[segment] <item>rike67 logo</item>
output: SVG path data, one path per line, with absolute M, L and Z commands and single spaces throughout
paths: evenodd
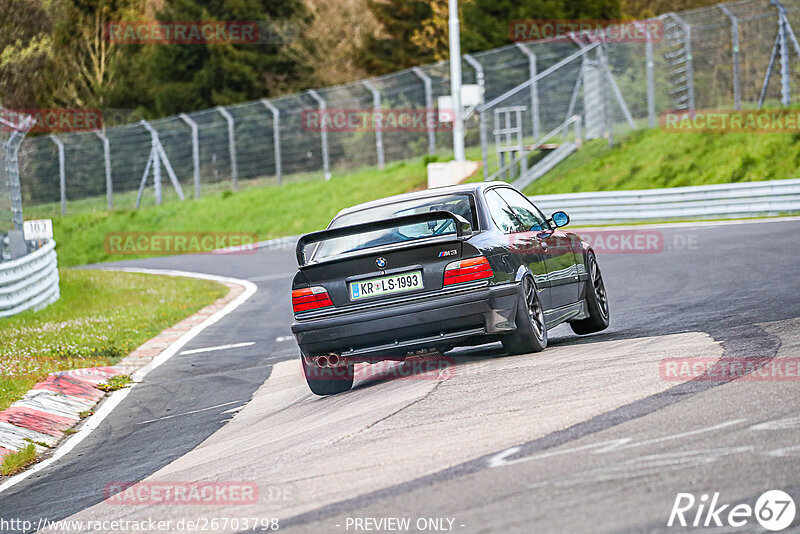
M 763 528 L 769 531 L 779 531 L 785 529 L 791 525 L 795 519 L 796 509 L 795 503 L 791 496 L 780 490 L 769 490 L 759 496 L 754 506 L 745 503 L 733 504 L 723 504 L 719 502 L 719 493 L 715 492 L 710 498 L 708 494 L 702 494 L 698 500 L 692 493 L 678 493 L 674 503 L 667 523 L 668 527 L 676 526 L 689 527 L 743 527 L 749 525 L 752 529 L 754 520 Z

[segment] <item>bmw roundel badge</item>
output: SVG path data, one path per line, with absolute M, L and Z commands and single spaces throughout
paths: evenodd
M 383 269 L 385 268 L 387 264 L 387 260 L 386 259 L 382 257 L 378 257 L 376 260 L 376 265 L 379 269 Z

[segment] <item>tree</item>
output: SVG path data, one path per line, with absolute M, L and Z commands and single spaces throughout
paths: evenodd
M 411 40 L 413 36 L 427 19 L 433 14 L 429 0 L 369 0 L 368 7 L 379 23 L 382 32 L 377 36 L 368 36 L 361 52 L 362 58 L 361 63 L 366 70 L 372 74 L 383 74 L 429 62 L 434 60 L 434 54 L 421 48 Z
M 430 4 L 431 10 L 431 15 L 421 23 L 421 27 L 414 31 L 411 37 L 411 42 L 426 54 L 431 56 L 434 60 L 439 61 L 445 60 L 449 58 L 448 0 L 431 0 Z M 470 0 L 462 0 L 459 6 L 462 13 L 465 5 Z
M 358 59 L 368 37 L 376 34 L 378 30 L 377 20 L 367 8 L 367 0 L 305 0 L 305 8 L 308 15 L 305 19 L 297 21 L 299 38 L 290 41 L 286 50 L 287 54 L 303 69 L 304 74 L 299 81 L 304 87 L 315 87 L 342 84 L 365 78 L 368 74 Z
M 621 19 L 620 0 L 593 0 L 585 2 L 574 2 L 566 0 L 471 0 L 462 7 L 462 48 L 469 53 L 500 47 L 512 43 L 508 25 L 516 20 L 572 20 L 577 19 L 600 20 L 616 20 Z
M 140 68 L 147 68 L 155 80 L 147 92 L 153 102 L 153 109 L 156 114 L 163 115 L 240 102 L 274 95 L 292 88 L 300 74 L 296 65 L 284 52 L 285 44 L 269 38 L 272 42 L 237 44 L 228 43 L 210 44 L 154 44 L 140 56 Z M 298 0 L 241 0 L 234 2 L 219 0 L 166 0 L 162 9 L 157 12 L 157 19 L 164 21 L 206 20 L 267 21 L 275 26 L 301 16 L 302 6 Z
M 53 58 L 52 21 L 45 5 L 39 0 L 3 0 L 0 4 L 0 103 L 6 107 L 17 108 L 28 108 L 39 107 L 38 95 L 44 83 L 44 73 Z
M 382 28 L 382 36 L 368 39 L 362 52 L 365 58 L 365 66 L 371 73 L 380 74 L 430 62 L 449 58 L 448 0 L 370 0 L 369 6 Z M 576 2 L 569 0 L 461 0 L 459 4 L 462 52 L 469 53 L 482 51 L 510 44 L 509 25 L 513 20 L 575 19 L 614 20 L 621 18 L 620 0 L 593 0 L 585 2 Z
M 48 81 L 48 90 L 43 99 L 54 105 L 92 107 L 104 107 L 110 105 L 118 88 L 129 82 L 129 72 L 133 50 L 127 45 L 116 43 L 109 39 L 106 32 L 108 23 L 140 19 L 145 7 L 145 0 L 60 0 L 60 10 L 54 29 L 56 56 Z

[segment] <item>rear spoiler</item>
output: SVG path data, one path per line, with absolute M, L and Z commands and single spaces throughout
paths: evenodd
M 364 223 L 310 233 L 303 236 L 298 240 L 296 251 L 297 262 L 300 267 L 305 266 L 305 247 L 310 244 L 316 243 L 331 239 L 343 237 L 406 225 L 448 219 L 453 220 L 458 239 L 463 236 L 463 223 L 469 223 L 464 218 L 448 211 L 439 210 L 423 213 Z

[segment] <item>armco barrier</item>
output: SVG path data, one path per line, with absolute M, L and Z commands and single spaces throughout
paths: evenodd
M 57 266 L 56 244 L 54 240 L 49 240 L 39 249 L 21 258 L 14 260 L 0 263 L 0 317 L 11 316 L 28 309 L 39 309 L 55 301 L 60 297 L 59 286 L 59 276 Z
M 768 181 L 659 189 L 530 196 L 531 200 L 547 215 L 560 209 L 569 214 L 573 224 L 600 224 L 681 219 L 708 219 L 771 216 L 800 212 L 800 179 Z

